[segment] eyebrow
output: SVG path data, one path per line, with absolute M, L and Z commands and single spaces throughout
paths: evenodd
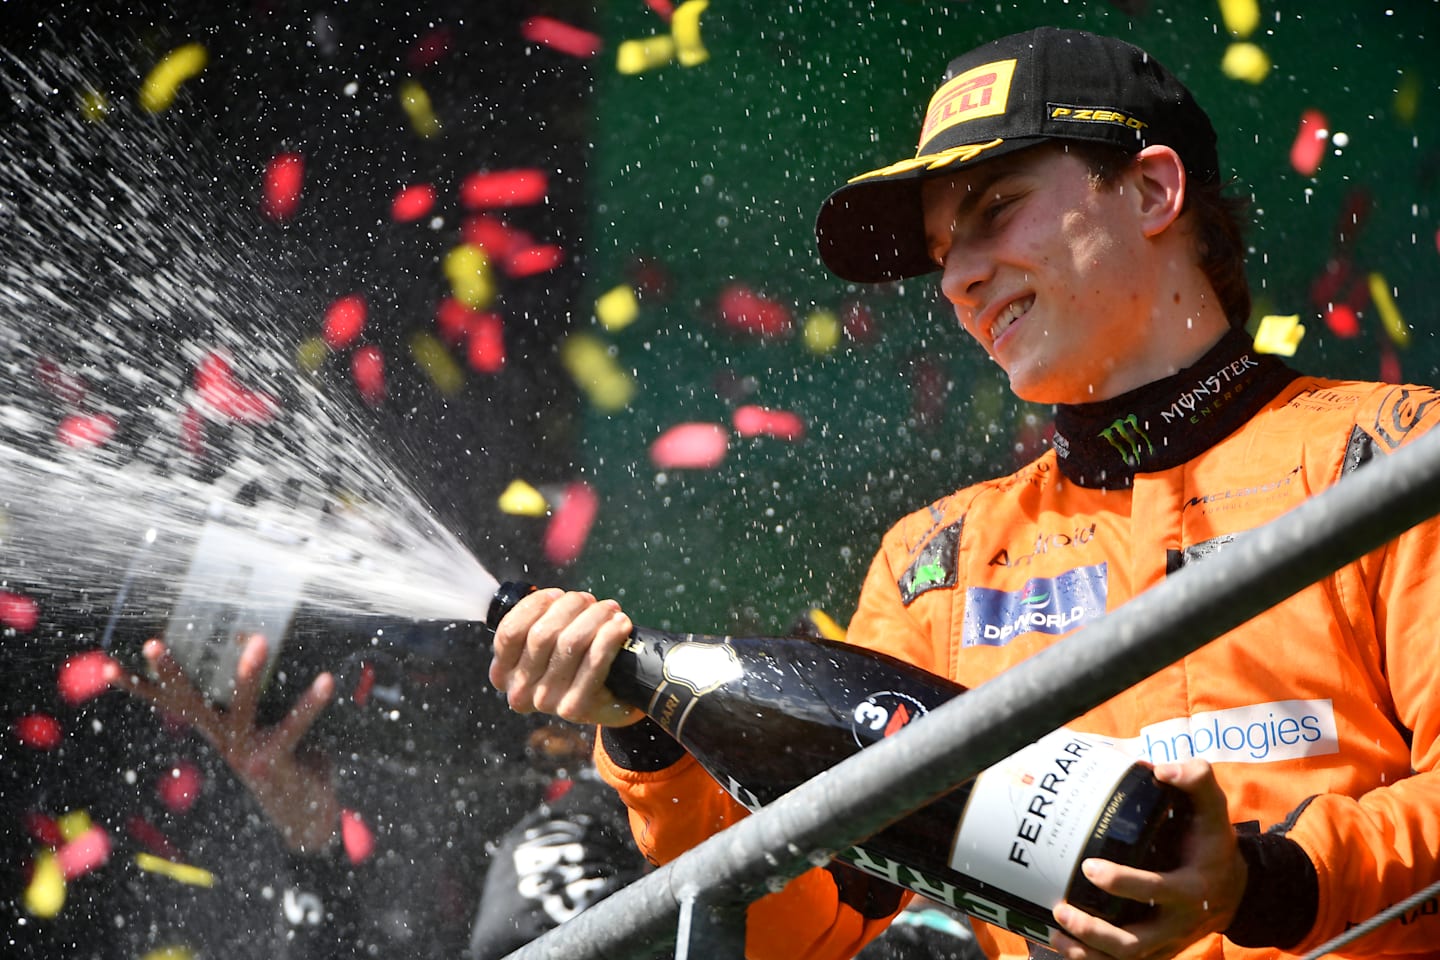
M 958 221 L 983 200 L 992 186 L 999 181 L 1024 171 L 1026 165 L 1022 164 L 1000 168 L 994 168 L 979 179 L 966 193 L 952 212 L 952 224 Z M 937 244 L 938 240 L 928 229 L 924 232 L 927 250 Z

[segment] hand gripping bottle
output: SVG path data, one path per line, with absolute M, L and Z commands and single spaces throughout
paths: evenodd
M 947 794 L 837 856 L 856 868 L 1044 944 L 1055 927 L 1051 910 L 1061 899 L 1122 927 L 1145 917 L 1151 907 L 1102 892 L 1080 874 L 1079 863 L 1091 856 L 1161 872 L 1176 867 L 1189 809 L 1186 794 L 1155 779 L 1151 768 L 1098 737 L 1060 727 Z M 722 637 L 666 633 L 637 626 L 611 668 L 606 685 L 620 700 L 644 710 L 745 807 L 755 810 L 964 691 L 964 687 L 896 659 L 841 642 L 806 638 Z M 533 586 L 506 582 L 492 601 L 488 622 L 493 627 Z

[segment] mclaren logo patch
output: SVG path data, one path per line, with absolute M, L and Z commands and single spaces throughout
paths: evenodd
M 963 519 L 938 531 L 926 542 L 900 580 L 898 585 L 903 603 L 907 606 L 924 593 L 934 589 L 951 587 L 956 584 L 958 576 L 958 547 L 963 523 Z

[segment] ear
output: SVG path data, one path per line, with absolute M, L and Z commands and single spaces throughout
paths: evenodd
M 1143 232 L 1148 237 L 1157 236 L 1171 226 L 1180 215 L 1184 205 L 1186 185 L 1186 173 L 1183 162 L 1173 148 L 1163 145 L 1151 145 L 1135 154 L 1132 169 L 1135 174 L 1132 180 Z

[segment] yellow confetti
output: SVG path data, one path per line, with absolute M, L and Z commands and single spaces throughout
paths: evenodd
M 172 50 L 151 70 L 142 83 L 139 94 L 139 105 L 148 112 L 157 113 L 168 109 L 173 103 L 181 84 L 199 74 L 207 64 L 208 55 L 204 46 L 198 43 L 190 43 Z
M 673 11 L 671 22 L 671 33 L 675 43 L 677 59 L 683 67 L 693 67 L 708 60 L 709 55 L 702 42 L 700 34 L 700 16 L 708 6 L 708 0 L 687 0 Z
M 585 391 L 591 402 L 599 409 L 605 412 L 619 411 L 628 405 L 634 393 L 634 381 L 619 365 L 606 345 L 596 337 L 582 333 L 570 335 L 561 346 L 560 357 L 562 363 L 580 388 Z
M 511 482 L 498 498 L 498 506 L 501 511 L 510 515 L 537 517 L 545 516 L 549 511 L 549 504 L 545 497 L 535 488 L 522 480 L 516 479 Z
M 1248 37 L 1258 27 L 1261 15 L 1257 0 L 1220 0 L 1219 4 L 1223 21 L 1227 30 L 1234 36 L 1241 39 Z
M 806 347 L 813 353 L 822 355 L 831 351 L 839 344 L 843 329 L 839 318 L 832 311 L 821 309 L 811 313 L 805 321 L 803 329 L 803 340 Z
M 93 824 L 88 812 L 84 810 L 76 810 L 64 814 L 58 818 L 57 825 L 62 838 L 67 842 L 71 841 L 84 834 L 92 828 Z
M 149 951 L 142 955 L 140 960 L 194 960 L 196 953 L 187 946 L 179 945 L 170 945 Z
M 1417 114 L 1422 85 L 1418 74 L 1411 70 L 1405 70 L 1402 75 L 1394 97 L 1393 108 L 1398 118 L 1407 125 L 1412 124 Z
M 417 363 L 425 372 L 441 393 L 447 396 L 453 396 L 463 387 L 465 378 L 464 372 L 437 337 L 422 331 L 416 333 L 411 339 L 410 345 L 412 355 Z
M 103 121 L 109 114 L 111 110 L 111 104 L 103 92 L 91 88 L 84 91 L 80 97 L 80 107 L 82 115 L 88 122 L 97 123 Z
M 410 80 L 402 84 L 399 91 L 402 106 L 409 118 L 414 132 L 423 138 L 434 137 L 440 130 L 440 122 L 434 113 L 428 94 L 418 81 Z
M 31 879 L 24 892 L 24 908 L 32 916 L 47 918 L 55 917 L 64 905 L 66 894 L 66 886 L 62 869 L 53 851 L 47 849 L 39 852 L 34 860 Z
M 190 865 L 178 863 L 147 853 L 142 852 L 135 855 L 135 863 L 141 870 L 166 876 L 181 883 L 193 886 L 214 887 L 215 877 L 210 871 Z
M 846 630 L 820 608 L 812 608 L 809 612 L 809 618 L 824 638 L 835 641 L 843 641 L 846 637 Z
M 489 306 L 494 294 L 494 286 L 488 258 L 481 247 L 471 244 L 461 244 L 448 251 L 443 262 L 443 270 L 450 283 L 454 298 L 473 310 L 480 310 Z
M 1383 327 L 1396 346 L 1403 348 L 1408 347 L 1410 340 L 1410 333 L 1408 327 L 1403 319 L 1393 298 L 1390 287 L 1381 273 L 1369 273 L 1368 282 L 1371 299 L 1380 315 Z
M 633 288 L 621 284 L 597 298 L 595 305 L 595 314 L 606 329 L 614 331 L 629 326 L 638 316 L 639 304 Z
M 1293 357 L 1305 333 L 1305 326 L 1300 324 L 1298 315 L 1281 316 L 1277 315 L 1266 315 L 1261 318 L 1254 339 L 1254 345 L 1258 352 Z
M 1271 67 L 1270 59 L 1263 49 L 1252 43 L 1246 42 L 1235 42 L 1228 46 L 1221 63 L 1221 69 L 1230 78 L 1256 84 L 1261 83 L 1269 74 Z
M 669 35 L 657 35 L 652 37 L 635 40 L 627 40 L 620 43 L 617 49 L 617 69 L 621 74 L 632 75 L 663 66 L 674 59 L 676 51 L 675 40 Z
M 322 337 L 308 337 L 296 347 L 296 361 L 299 368 L 308 373 L 312 373 L 318 369 L 329 352 L 329 350 Z

